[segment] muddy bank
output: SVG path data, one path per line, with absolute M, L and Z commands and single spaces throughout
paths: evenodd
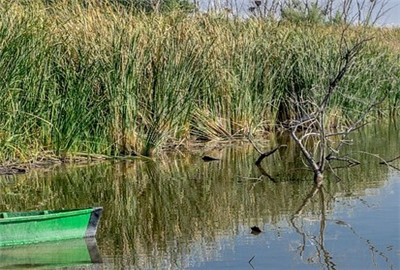
M 176 158 L 176 156 L 187 155 L 197 156 L 204 161 L 208 161 L 208 159 L 219 160 L 221 157 L 221 150 L 230 147 L 240 148 L 241 147 L 252 147 L 250 143 L 244 140 L 223 140 L 225 141 L 192 142 L 179 145 L 174 145 L 172 144 L 165 147 L 154 157 L 149 157 L 136 154 L 135 155 L 117 156 L 110 156 L 98 154 L 84 153 L 71 153 L 65 157 L 61 157 L 49 152 L 44 153 L 41 156 L 33 158 L 28 161 L 24 162 L 18 160 L 6 162 L 0 164 L 0 175 L 6 175 L 25 174 L 32 170 L 49 170 L 55 167 L 67 165 L 71 165 L 86 166 L 103 162 L 112 162 L 136 160 L 151 161 L 157 162 L 157 159 Z M 268 148 L 271 141 L 265 138 L 261 138 L 256 142 Z
M 38 169 L 45 170 L 60 166 L 72 164 L 77 165 L 81 165 L 86 166 L 92 164 L 106 161 L 112 159 L 116 161 L 117 157 L 113 157 L 115 158 L 100 155 L 88 154 L 83 154 L 83 153 L 75 156 L 63 157 L 58 157 L 54 155 L 50 156 L 45 156 L 32 159 L 26 162 L 17 161 L 13 161 L 0 164 L 0 175 L 8 175 L 23 174 L 27 173 L 32 170 L 36 170 Z M 124 159 L 128 159 L 133 157 L 124 157 Z

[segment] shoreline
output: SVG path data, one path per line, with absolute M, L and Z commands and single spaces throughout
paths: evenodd
M 69 153 L 64 157 L 55 155 L 54 153 L 50 154 L 45 152 L 41 155 L 31 159 L 30 161 L 7 161 L 0 164 L 0 176 L 25 174 L 35 170 L 49 169 L 65 165 L 82 165 L 86 166 L 106 162 L 131 161 L 137 160 L 146 161 L 156 161 L 156 159 L 162 157 L 163 154 L 170 155 L 176 154 L 191 155 L 199 155 L 199 158 L 204 154 L 229 147 L 231 145 L 235 145 L 235 147 L 239 147 L 242 145 L 251 145 L 251 143 L 243 139 L 234 139 L 230 140 L 214 140 L 200 143 L 196 142 L 191 142 L 187 144 L 179 145 L 167 145 L 161 152 L 162 154 L 154 157 L 150 157 L 141 155 L 110 156 L 92 153 Z M 269 142 L 269 140 L 259 138 L 258 142 Z

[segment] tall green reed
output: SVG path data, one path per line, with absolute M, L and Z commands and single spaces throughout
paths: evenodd
M 276 123 L 299 114 L 295 104 L 288 99 L 301 95 L 319 96 L 337 70 L 342 29 L 338 26 L 295 25 L 256 19 L 242 20 L 226 18 L 217 14 L 191 15 L 173 12 L 166 15 L 154 14 L 140 14 L 116 5 L 89 1 L 86 7 L 78 1 L 58 1 L 46 6 L 39 1 L 0 2 L 0 105 L 0 161 L 29 160 L 49 151 L 59 156 L 65 156 L 80 152 L 99 153 L 109 155 L 149 155 L 165 146 L 193 139 L 222 139 L 241 138 L 251 131 L 260 133 L 273 129 Z M 395 42 L 399 35 L 397 30 L 371 29 L 369 34 L 375 37 L 357 58 L 355 64 L 339 87 L 340 91 L 333 97 L 330 109 L 333 122 L 342 122 L 363 109 L 369 100 L 389 92 L 389 98 L 381 106 L 380 110 L 395 109 L 399 104 L 399 49 Z M 348 43 L 360 38 L 361 29 L 348 29 Z

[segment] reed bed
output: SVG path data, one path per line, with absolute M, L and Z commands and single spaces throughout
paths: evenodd
M 244 137 L 249 131 L 262 133 L 274 129 L 277 122 L 296 115 L 296 105 L 287 102 L 288 97 L 298 94 L 320 95 L 339 68 L 341 26 L 294 24 L 267 20 L 228 18 L 222 14 L 184 14 L 180 12 L 170 12 L 166 14 L 141 14 L 119 6 L 95 1 L 55 1 L 51 4 L 45 4 L 41 1 L 2 1 L 0 6 L 0 162 L 33 160 L 49 151 L 61 157 L 81 152 L 109 155 L 150 155 L 165 147 L 199 139 L 231 139 Z M 400 50 L 398 42 L 400 35 L 399 29 L 358 28 L 353 27 L 346 32 L 349 45 L 366 36 L 374 37 L 363 50 L 332 100 L 330 110 L 332 124 L 338 125 L 361 110 L 370 100 L 388 93 L 389 97 L 380 107 L 380 112 L 385 115 L 399 107 L 400 93 Z

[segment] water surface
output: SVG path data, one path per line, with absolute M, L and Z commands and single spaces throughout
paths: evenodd
M 89 166 L 68 166 L 16 176 L 0 177 L 0 211 L 19 211 L 104 206 L 104 213 L 99 228 L 97 242 L 103 263 L 83 264 L 77 261 L 75 268 L 104 269 L 400 269 L 400 173 L 381 164 L 375 154 L 387 159 L 400 155 L 400 134 L 398 124 L 392 123 L 371 126 L 354 135 L 354 145 L 347 148 L 347 154 L 362 162 L 361 166 L 335 171 L 342 181 L 333 175 L 328 175 L 326 184 L 320 189 L 314 189 L 312 182 L 312 174 L 304 168 L 297 149 L 291 145 L 263 161 L 261 169 L 253 164 L 259 155 L 248 145 L 243 143 L 217 147 L 211 143 L 199 150 L 199 155 L 178 154 L 147 162 L 139 161 L 96 164 Z M 203 153 L 222 158 L 216 162 L 203 162 L 199 156 Z M 265 144 L 265 149 L 270 149 L 276 144 L 286 141 L 281 137 Z M 256 235 L 251 233 L 251 226 L 258 226 L 263 232 Z M 400 159 L 394 165 L 400 167 Z M 51 268 L 58 265 L 52 261 Z M 74 264 L 69 263 L 69 268 L 74 268 Z M 61 260 L 58 266 L 65 266 Z M 39 267 L 51 267 L 44 264 Z

